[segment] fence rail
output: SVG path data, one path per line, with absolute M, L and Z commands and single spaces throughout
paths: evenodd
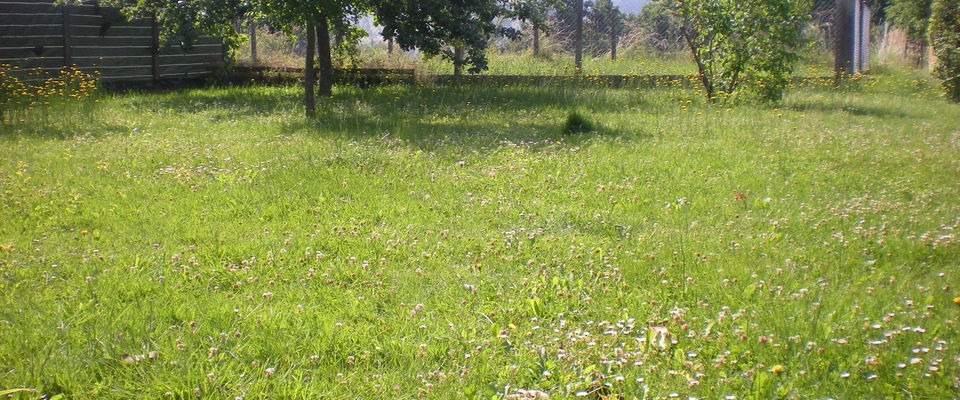
M 88 73 L 97 73 L 104 83 L 114 85 L 154 85 L 181 80 L 203 78 L 211 75 L 224 64 L 225 51 L 221 38 L 203 37 L 188 51 L 177 46 L 161 47 L 155 22 L 151 19 L 126 20 L 117 9 L 92 5 L 58 5 L 49 0 L 0 0 L 0 64 L 8 64 L 26 79 L 38 79 L 45 73 L 54 72 L 64 67 L 74 67 Z

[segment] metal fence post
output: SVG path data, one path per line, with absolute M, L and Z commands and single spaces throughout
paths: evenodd
M 834 32 L 835 36 L 834 45 L 834 53 L 835 59 L 834 72 L 837 77 L 853 73 L 853 62 L 854 50 L 853 45 L 855 36 L 853 23 L 854 19 L 854 6 L 858 0 L 836 0 L 836 9 L 834 17 Z
M 576 10 L 575 11 L 575 56 L 575 61 L 576 73 L 579 74 L 582 69 L 583 36 L 584 0 L 576 0 L 575 3 Z
M 856 72 L 863 73 L 869 69 L 870 51 L 870 46 L 871 10 L 866 1 L 860 0 L 857 7 L 859 16 L 858 25 L 859 28 L 856 33 L 857 37 L 857 59 Z

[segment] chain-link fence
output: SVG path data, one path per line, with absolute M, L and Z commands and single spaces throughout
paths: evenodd
M 492 38 L 488 47 L 488 75 L 573 75 L 578 69 L 585 74 L 604 75 L 680 75 L 696 73 L 696 67 L 691 59 L 673 8 L 674 0 L 560 0 L 543 11 L 544 18 L 537 22 L 503 18 L 495 23 L 520 31 L 520 39 Z M 803 34 L 805 40 L 796 74 L 803 76 L 830 76 L 838 66 L 850 72 L 864 71 L 868 63 L 870 14 L 864 0 L 813 0 L 811 15 Z M 397 68 L 414 69 L 420 74 L 454 74 L 453 62 L 429 57 L 414 50 L 402 50 L 382 37 L 372 18 L 366 17 L 354 22 L 367 33 L 353 46 L 335 44 L 335 63 L 347 68 Z M 240 49 L 237 59 L 242 64 L 282 67 L 299 67 L 302 63 L 305 40 L 295 32 L 293 36 L 272 32 L 266 27 L 244 23 L 237 26 L 252 39 Z

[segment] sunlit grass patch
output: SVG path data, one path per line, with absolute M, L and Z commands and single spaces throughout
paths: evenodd
M 15 395 L 78 398 L 354 398 L 488 398 L 544 396 L 552 398 L 854 398 L 941 397 L 956 390 L 958 266 L 958 163 L 960 114 L 921 79 L 883 74 L 839 88 L 813 84 L 789 90 L 781 105 L 708 105 L 693 88 L 507 87 L 419 87 L 339 88 L 333 99 L 323 99 L 316 122 L 303 119 L 296 87 L 214 88 L 105 96 L 99 118 L 74 122 L 57 140 L 4 127 L 0 135 L 0 352 L 0 388 L 29 388 L 38 392 Z M 560 128 L 574 110 L 603 130 L 568 135 Z

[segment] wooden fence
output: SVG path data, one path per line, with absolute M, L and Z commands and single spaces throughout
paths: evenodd
M 73 66 L 87 73 L 96 72 L 105 85 L 151 85 L 204 78 L 210 75 L 224 63 L 225 53 L 221 38 L 202 37 L 188 52 L 179 46 L 160 47 L 159 31 L 155 21 L 151 19 L 127 20 L 114 8 L 100 7 L 95 4 L 66 6 L 53 4 L 53 0 L 0 0 L 0 63 L 15 67 L 27 79 L 38 76 L 36 72 L 51 73 L 65 67 Z

